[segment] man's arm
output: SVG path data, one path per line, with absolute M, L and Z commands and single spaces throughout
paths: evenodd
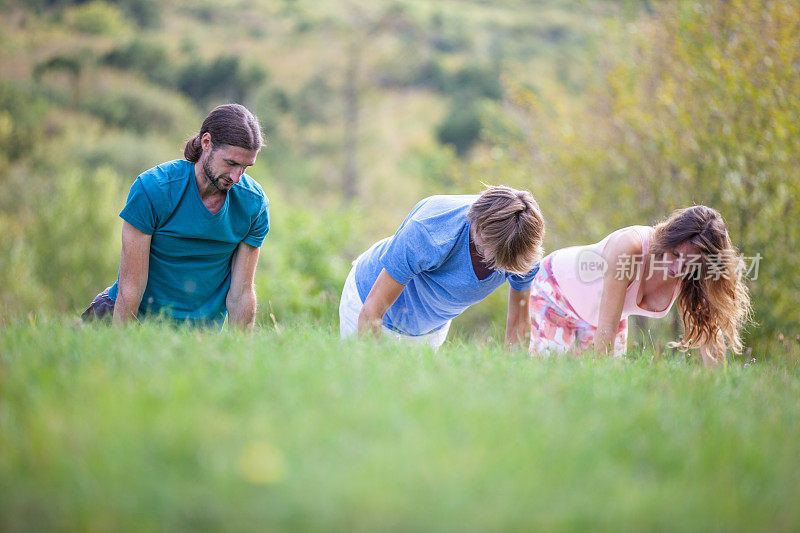
M 509 287 L 509 297 L 505 341 L 506 348 L 513 348 L 520 345 L 526 348 L 530 340 L 531 331 L 530 300 L 531 290 L 521 292 Z
M 118 292 L 113 315 L 113 324 L 118 326 L 137 318 L 138 309 L 148 281 L 150 247 L 152 236 L 140 231 L 125 220 L 122 231 L 122 247 L 119 274 Z
M 358 318 L 358 328 L 359 336 L 363 337 L 371 332 L 376 338 L 380 338 L 380 331 L 384 315 L 395 301 L 397 300 L 404 289 L 406 285 L 401 284 L 392 278 L 390 274 L 384 268 L 376 280 L 365 301 Z
M 252 330 L 254 325 L 256 306 L 256 297 L 254 279 L 260 249 L 241 242 L 235 252 L 232 261 L 231 285 L 226 298 L 226 304 L 230 323 L 246 330 Z

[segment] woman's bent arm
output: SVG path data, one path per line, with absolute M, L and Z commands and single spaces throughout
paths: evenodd
M 637 235 L 632 231 L 623 233 L 609 240 L 602 254 L 607 266 L 603 279 L 603 290 L 600 303 L 597 333 L 595 337 L 594 347 L 599 354 L 607 354 L 613 343 L 618 330 L 628 287 L 636 275 L 635 269 L 627 269 L 623 272 L 617 267 L 625 263 L 620 262 L 623 257 L 631 258 L 642 254 L 642 244 Z

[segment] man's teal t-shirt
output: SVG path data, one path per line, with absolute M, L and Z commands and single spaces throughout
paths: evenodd
M 227 193 L 225 204 L 219 212 L 212 214 L 203 204 L 196 184 L 194 164 L 185 160 L 175 160 L 155 167 L 141 174 L 132 185 L 120 217 L 140 231 L 152 236 L 149 260 L 148 280 L 139 309 L 139 317 L 162 313 L 181 322 L 204 323 L 222 325 L 226 316 L 226 297 L 231 283 L 231 259 L 240 242 L 259 248 L 269 231 L 268 200 L 259 184 L 246 174 Z M 109 290 L 109 298 L 117 301 L 118 279 Z

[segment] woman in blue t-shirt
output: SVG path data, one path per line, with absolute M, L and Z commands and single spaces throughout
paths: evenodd
M 531 284 L 541 257 L 545 222 L 531 193 L 503 186 L 489 187 L 480 195 L 435 196 L 424 199 L 415 206 L 394 235 L 377 242 L 357 259 L 345 283 L 340 304 L 340 331 L 342 339 L 357 334 L 388 335 L 413 342 L 424 342 L 436 348 L 443 343 L 452 320 L 470 306 L 484 299 L 507 280 L 510 286 L 506 336 L 507 346 L 527 340 L 530 334 L 529 300 Z

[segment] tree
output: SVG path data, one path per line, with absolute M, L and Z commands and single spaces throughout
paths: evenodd
M 638 22 L 638 37 L 617 43 L 616 56 L 601 60 L 602 81 L 592 92 L 590 105 L 573 114 L 557 101 L 520 88 L 516 99 L 533 128 L 526 147 L 517 147 L 517 154 L 528 154 L 519 161 L 537 174 L 538 195 L 546 212 L 548 204 L 559 207 L 551 211 L 555 223 L 548 227 L 576 244 L 584 240 L 581 235 L 596 237 L 616 227 L 632 223 L 655 222 L 675 208 L 702 203 L 718 209 L 725 219 L 732 239 L 745 256 L 762 255 L 758 279 L 749 282 L 759 327 L 752 329 L 750 339 L 759 343 L 778 331 L 790 332 L 800 320 L 793 293 L 800 284 L 800 257 L 794 251 L 800 241 L 800 182 L 795 174 L 800 166 L 800 49 L 796 44 L 800 29 L 800 6 L 795 2 L 776 0 L 755 3 L 742 0 L 712 0 L 702 3 L 685 1 L 660 4 Z
M 369 40 L 382 31 L 400 24 L 403 18 L 402 8 L 394 4 L 376 11 L 369 11 L 358 3 L 354 2 L 348 5 L 348 38 L 346 66 L 344 73 L 344 101 L 345 105 L 344 120 L 344 165 L 342 177 L 342 191 L 345 202 L 349 203 L 357 197 L 358 173 L 358 135 L 359 135 L 362 51 Z

